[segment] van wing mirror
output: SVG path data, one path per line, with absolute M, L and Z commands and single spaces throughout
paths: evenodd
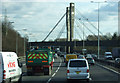
M 19 67 L 22 67 L 23 66 L 21 62 L 19 65 Z
M 18 66 L 21 67 L 23 66 L 19 59 L 17 59 L 18 63 Z

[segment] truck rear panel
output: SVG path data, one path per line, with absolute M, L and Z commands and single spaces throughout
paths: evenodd
M 40 49 L 36 50 L 28 51 L 26 54 L 26 59 L 27 71 L 28 75 L 31 74 L 39 73 L 44 72 L 45 75 L 50 75 L 51 73 L 51 72 L 53 65 L 53 56 L 52 52 L 48 49 Z
M 38 50 L 40 51 L 36 51 L 28 52 L 26 54 L 26 63 L 27 65 L 36 66 L 37 65 L 38 66 L 49 65 L 52 61 L 52 53 L 51 55 L 49 51 L 44 51 L 40 50 L 42 51 Z M 49 56 L 48 57 L 48 55 L 49 55 Z

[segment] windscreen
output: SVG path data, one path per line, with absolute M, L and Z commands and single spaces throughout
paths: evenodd
M 106 56 L 110 56 L 112 54 L 106 54 Z
M 86 61 L 82 60 L 76 60 L 74 61 L 70 61 L 70 63 L 69 67 L 86 67 L 87 65 L 86 66 Z

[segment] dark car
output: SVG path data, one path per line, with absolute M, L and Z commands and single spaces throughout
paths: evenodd
M 86 57 L 86 58 L 88 62 L 88 64 L 94 65 L 95 63 L 94 59 L 91 57 Z
M 97 55 L 93 54 L 91 54 L 95 61 L 97 59 Z
M 120 58 L 116 58 L 115 61 L 116 64 L 120 64 Z

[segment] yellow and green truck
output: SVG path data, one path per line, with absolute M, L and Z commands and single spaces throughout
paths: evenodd
M 27 73 L 28 75 L 32 75 L 36 73 L 44 73 L 44 75 L 50 75 L 53 67 L 53 54 L 50 49 L 44 48 L 40 48 L 40 49 L 29 51 L 26 52 L 26 59 Z

